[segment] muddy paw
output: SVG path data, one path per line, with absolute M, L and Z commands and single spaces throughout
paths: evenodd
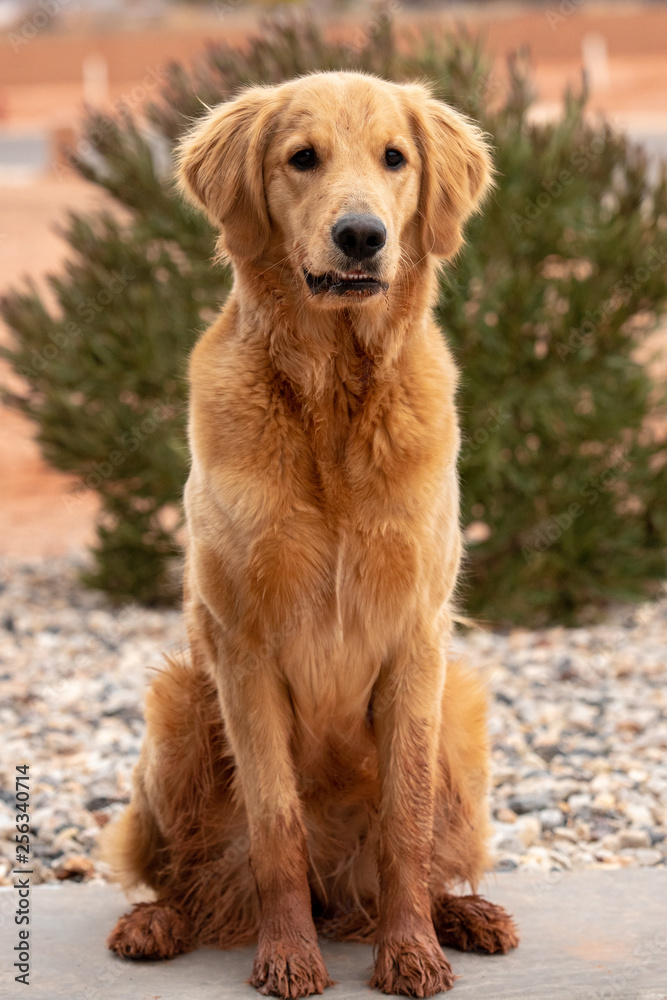
M 428 941 L 422 942 L 416 939 L 383 943 L 378 946 L 377 956 L 373 978 L 370 985 L 387 994 L 402 995 L 419 998 L 431 997 L 452 987 L 456 978 L 449 963 L 442 953 L 437 943 Z
M 433 904 L 433 916 L 436 933 L 441 944 L 465 951 L 478 951 L 491 954 L 496 953 L 505 953 L 518 946 L 519 938 L 516 926 L 511 916 L 501 907 L 477 895 L 455 896 L 444 895 Z
M 324 989 L 334 984 L 328 974 L 318 946 L 300 949 L 282 943 L 272 947 L 264 946 L 259 949 L 254 963 L 253 972 L 249 982 L 263 995 L 285 998 L 298 998 L 323 993 Z
M 169 959 L 178 954 L 191 950 L 193 946 L 189 933 L 186 919 L 178 908 L 163 902 L 137 904 L 131 912 L 121 917 L 107 939 L 107 947 L 125 959 Z

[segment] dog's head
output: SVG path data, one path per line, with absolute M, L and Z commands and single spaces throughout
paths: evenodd
M 254 87 L 210 111 L 180 143 L 180 176 L 183 187 L 208 213 L 221 230 L 221 247 L 234 262 L 249 262 L 274 271 L 276 280 L 315 306 L 338 307 L 369 302 L 390 289 L 404 273 L 430 256 L 442 259 L 452 256 L 461 247 L 463 222 L 474 212 L 490 184 L 491 168 L 487 146 L 479 129 L 457 112 L 434 99 L 422 84 L 398 85 L 356 72 L 316 73 L 275 87 Z

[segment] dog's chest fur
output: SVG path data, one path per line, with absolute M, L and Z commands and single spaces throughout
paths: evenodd
M 218 609 L 224 608 L 225 628 L 258 631 L 269 637 L 296 702 L 304 706 L 311 721 L 321 710 L 322 718 L 365 713 L 371 688 L 380 668 L 419 602 L 435 613 L 449 593 L 443 581 L 448 559 L 457 561 L 457 500 L 454 467 L 457 433 L 453 407 L 442 402 L 451 397 L 443 355 L 436 351 L 436 364 L 425 372 L 412 367 L 408 356 L 401 370 L 378 371 L 375 361 L 352 343 L 322 361 L 317 392 L 306 392 L 260 348 L 242 353 L 227 345 L 200 367 L 192 403 L 191 439 L 193 468 L 186 496 L 191 537 L 202 554 L 207 579 L 216 579 Z

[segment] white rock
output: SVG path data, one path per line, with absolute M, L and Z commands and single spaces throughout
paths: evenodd
M 653 866 L 659 863 L 663 860 L 663 856 L 661 852 L 654 848 L 641 848 L 633 851 L 633 853 L 641 867 Z
M 578 837 L 574 829 L 562 826 L 564 827 L 558 827 L 553 829 L 553 837 L 559 839 L 569 841 L 573 843 L 577 843 Z
M 548 830 L 553 830 L 555 827 L 562 826 L 566 818 L 560 809 L 546 809 L 541 811 L 538 815 L 539 820 L 543 829 Z
M 592 805 L 592 799 L 589 793 L 583 792 L 585 793 L 578 793 L 571 795 L 568 799 L 568 805 L 572 813 L 576 813 Z
M 613 794 L 608 791 L 603 792 L 599 792 L 592 801 L 591 805 L 594 810 L 598 812 L 610 812 L 616 808 L 616 800 Z
M 518 817 L 513 827 L 517 833 L 524 846 L 528 847 L 532 846 L 539 837 L 541 833 L 541 824 L 539 819 L 534 815 L 529 814 Z
M 619 844 L 621 848 L 651 848 L 651 837 L 647 830 L 621 830 L 618 835 Z
M 635 826 L 652 826 L 654 822 L 653 811 L 646 805 L 629 802 L 625 804 L 624 812 L 627 819 Z

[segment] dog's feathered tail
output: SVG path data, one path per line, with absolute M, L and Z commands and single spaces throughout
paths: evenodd
M 118 819 L 104 828 L 100 836 L 101 857 L 110 867 L 114 877 L 124 891 L 128 892 L 138 886 L 145 885 L 157 890 L 160 883 L 160 872 L 157 860 L 164 851 L 164 842 L 154 815 L 147 803 L 141 778 L 138 773 L 135 777 L 132 801 Z
M 209 675 L 186 661 L 168 658 L 165 668 L 157 673 L 146 695 L 147 734 L 133 778 L 132 800 L 122 816 L 103 831 L 102 855 L 124 890 L 146 885 L 161 898 L 168 899 L 187 914 L 194 940 L 226 948 L 247 944 L 256 937 L 259 913 L 257 896 L 248 860 L 249 844 L 246 819 L 235 790 L 235 770 L 222 723 L 215 685 Z

